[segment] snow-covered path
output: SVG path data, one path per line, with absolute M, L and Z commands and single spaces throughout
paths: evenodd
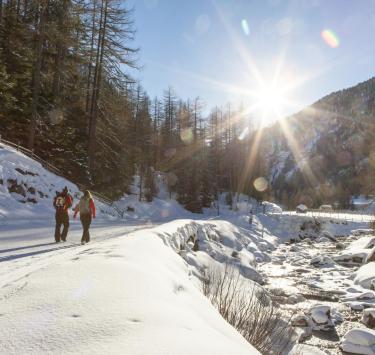
M 76 220 L 71 220 L 67 242 L 58 244 L 54 242 L 54 221 L 52 217 L 50 220 L 10 220 L 4 221 L 0 226 L 0 288 L 15 280 L 22 278 L 23 276 L 41 268 L 64 257 L 64 254 L 73 248 L 81 247 L 80 243 L 82 232 L 82 228 L 80 222 Z M 90 230 L 91 238 L 91 244 L 104 240 L 120 236 L 139 229 L 150 228 L 152 225 L 141 222 L 110 221 L 100 219 L 94 221 Z

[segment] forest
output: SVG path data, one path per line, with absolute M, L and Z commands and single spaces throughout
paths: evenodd
M 140 83 L 133 79 L 131 73 L 141 66 L 141 53 L 132 46 L 136 33 L 132 11 L 123 0 L 0 0 L 0 130 L 3 138 L 28 148 L 63 171 L 66 177 L 114 199 L 127 192 L 135 174 L 140 176 L 140 198 L 150 201 L 157 192 L 153 177 L 157 170 L 166 174 L 171 194 L 175 193 L 179 201 L 190 210 L 198 212 L 217 198 L 219 191 L 244 192 L 260 197 L 263 193 L 253 187 L 252 181 L 264 172 L 262 160 L 253 156 L 250 163 L 249 155 L 252 139 L 243 107 L 235 108 L 228 104 L 213 108 L 209 114 L 201 97 L 180 99 L 170 86 L 158 97 L 150 98 Z M 229 203 L 233 194 L 228 194 Z

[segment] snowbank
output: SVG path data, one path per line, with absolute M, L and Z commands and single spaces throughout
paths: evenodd
M 160 236 L 167 245 L 170 246 L 186 260 L 192 267 L 192 271 L 196 276 L 200 277 L 205 268 L 212 264 L 213 260 L 219 263 L 229 263 L 238 268 L 240 272 L 244 277 L 260 283 L 264 282 L 256 269 L 257 263 L 268 260 L 267 251 L 271 251 L 274 247 L 270 242 L 253 232 L 236 226 L 226 221 L 219 221 L 213 220 L 207 221 L 177 220 L 172 222 L 164 224 L 159 227 L 161 232 Z
M 124 237 L 72 248 L 64 253 L 65 258 L 57 261 L 50 257 L 48 267 L 27 275 L 0 291 L 1 306 L 0 329 L 0 353 L 13 354 L 30 353 L 47 354 L 106 354 L 159 355 L 171 354 L 192 355 L 260 354 L 238 334 L 219 314 L 193 283 L 188 266 L 172 249 L 163 244 L 162 239 L 168 240 L 172 225 L 162 227 L 135 232 Z

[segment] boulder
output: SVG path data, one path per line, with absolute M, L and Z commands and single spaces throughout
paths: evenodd
M 366 325 L 368 328 L 375 329 L 375 308 L 368 308 L 363 311 L 362 323 Z

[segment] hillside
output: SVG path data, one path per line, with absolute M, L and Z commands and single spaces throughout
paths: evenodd
M 350 195 L 371 194 L 374 190 L 371 178 L 374 167 L 373 162 L 375 122 L 375 77 L 354 87 L 333 93 L 323 98 L 300 112 L 277 123 L 265 132 L 262 143 L 266 148 L 268 171 L 268 178 L 271 183 L 275 197 L 286 205 L 293 207 L 300 202 L 312 207 L 316 207 L 323 203 L 332 203 L 337 202 L 341 208 L 349 207 Z

